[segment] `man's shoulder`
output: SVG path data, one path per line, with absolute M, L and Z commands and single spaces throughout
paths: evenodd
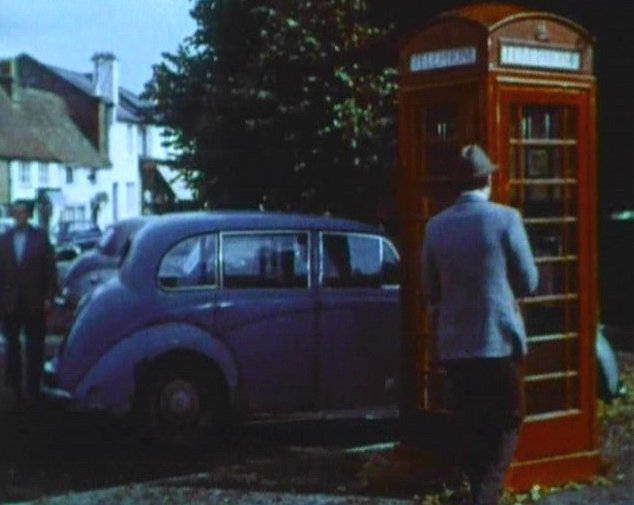
M 35 242 L 39 244 L 44 244 L 48 240 L 48 236 L 45 230 L 39 227 L 29 225 L 26 231 L 29 240 L 33 240 Z
M 515 208 L 501 203 L 488 201 L 485 205 L 481 206 L 482 211 L 496 218 L 505 220 L 506 221 L 513 218 L 517 215 L 519 215 L 519 211 Z
M 509 214 L 513 213 L 517 213 L 518 211 L 516 208 L 502 203 L 496 202 L 488 202 L 489 204 L 499 212 Z
M 435 214 L 428 219 L 425 225 L 426 230 L 430 230 L 439 225 L 443 221 L 447 219 L 448 215 L 449 208 L 443 210 L 436 214 Z
M 475 214 L 480 214 L 491 219 L 502 220 L 506 222 L 520 215 L 519 211 L 515 208 L 507 205 L 487 200 L 477 201 L 477 205 L 470 206 L 468 213 L 472 215 Z M 442 226 L 442 222 L 450 222 L 454 219 L 459 219 L 465 215 L 460 210 L 460 205 L 456 203 L 444 209 L 430 218 L 427 223 L 427 228 L 432 228 L 438 226 Z

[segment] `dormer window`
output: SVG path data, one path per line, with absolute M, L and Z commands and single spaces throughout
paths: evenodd
M 40 186 L 45 186 L 49 184 L 49 180 L 48 165 L 44 162 L 39 162 L 38 165 L 38 182 Z

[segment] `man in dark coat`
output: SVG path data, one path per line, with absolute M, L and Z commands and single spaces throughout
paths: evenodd
M 6 341 L 6 383 L 14 391 L 16 406 L 22 405 L 22 368 L 20 334 L 24 329 L 26 347 L 28 399 L 33 403 L 37 403 L 39 396 L 39 385 L 42 372 L 44 347 L 46 314 L 57 291 L 57 275 L 53 249 L 45 232 L 29 224 L 30 210 L 26 202 L 18 201 L 13 204 L 12 215 L 16 224 L 0 237 L 0 312 L 4 337 Z
M 470 481 L 474 505 L 497 505 L 506 471 L 511 461 L 524 411 L 523 388 L 519 364 L 528 350 L 525 329 L 516 299 L 533 293 L 537 286 L 538 273 L 520 213 L 515 209 L 489 201 L 492 173 L 495 169 L 484 151 L 478 145 L 467 145 L 461 151 L 456 162 L 456 170 L 463 180 L 462 193 L 455 204 L 429 220 L 426 227 L 422 253 L 422 287 L 429 305 L 429 312 L 436 326 L 439 356 L 446 368 L 453 392 L 453 406 L 457 430 L 456 439 L 460 462 Z

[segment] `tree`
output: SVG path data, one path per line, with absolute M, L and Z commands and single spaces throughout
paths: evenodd
M 148 96 L 155 101 L 162 122 L 168 127 L 178 154 L 176 161 L 209 207 L 258 207 L 334 214 L 373 220 L 379 202 L 391 188 L 391 172 L 394 165 L 393 114 L 396 71 L 385 63 L 392 57 L 386 44 L 387 31 L 367 24 L 367 6 L 365 0 L 199 0 L 192 11 L 199 28 L 183 43 L 175 55 L 164 55 L 165 61 L 155 67 L 153 80 L 148 84 Z

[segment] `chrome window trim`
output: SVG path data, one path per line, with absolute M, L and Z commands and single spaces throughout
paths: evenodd
M 304 229 L 268 228 L 270 229 L 221 230 L 218 232 L 219 238 L 219 247 L 218 252 L 219 274 L 218 283 L 219 289 L 271 289 L 275 290 L 284 289 L 312 289 L 312 235 L 310 229 Z M 265 235 L 299 235 L 304 233 L 307 238 L 307 270 L 306 274 L 307 278 L 307 283 L 306 287 L 257 287 L 235 288 L 226 288 L 224 284 L 224 236 Z
M 397 260 L 400 269 L 400 265 L 401 259 L 397 249 L 394 245 L 388 238 L 384 236 L 380 236 L 382 240 L 381 241 L 381 260 L 383 263 L 384 257 L 384 249 L 387 245 L 388 247 L 393 253 Z M 387 283 L 381 285 L 381 289 L 392 290 L 396 290 L 400 289 L 400 283 Z

